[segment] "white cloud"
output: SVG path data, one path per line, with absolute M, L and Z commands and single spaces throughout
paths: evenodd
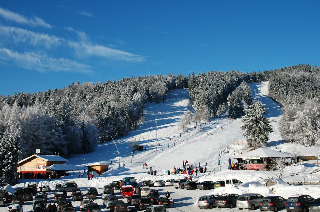
M 84 11 L 80 11 L 79 14 L 90 17 L 96 17 L 91 14 L 91 13 Z
M 77 34 L 79 37 L 80 42 L 70 41 L 68 41 L 68 45 L 75 50 L 76 55 L 80 56 L 78 57 L 93 56 L 104 57 L 110 59 L 125 61 L 130 62 L 141 62 L 145 60 L 146 59 L 142 56 L 133 54 L 129 52 L 124 51 L 100 45 L 94 44 L 91 42 L 89 37 L 83 32 L 74 29 L 70 27 L 64 28 Z
M 80 56 L 96 56 L 103 57 L 111 59 L 126 61 L 131 62 L 141 62 L 145 60 L 146 59 L 142 56 L 137 55 L 127 52 L 111 48 L 99 45 L 89 43 L 69 41 L 69 46 L 74 49 L 77 55 Z
M 64 40 L 64 39 L 46 34 L 41 33 L 37 33 L 27 30 L 20 28 L 14 27 L 0 26 L 0 35 L 3 35 L 12 37 L 14 42 L 18 43 L 22 42 L 27 43 L 34 46 L 44 46 L 47 48 L 49 48 L 61 45 Z
M 42 72 L 47 72 L 51 71 L 56 72 L 73 72 L 88 73 L 92 72 L 90 66 L 73 61 L 68 59 L 62 58 L 51 58 L 45 55 L 46 54 L 41 54 L 33 52 L 18 53 L 6 48 L 0 48 L 0 59 L 10 62 L 14 62 L 19 66 L 31 70 L 36 70 Z
M 35 16 L 32 18 L 26 17 L 14 12 L 8 10 L 0 7 L 0 16 L 1 16 L 6 19 L 12 21 L 22 24 L 25 24 L 31 26 L 39 26 L 47 28 L 52 28 L 52 26 L 44 21 L 44 20 L 40 18 Z

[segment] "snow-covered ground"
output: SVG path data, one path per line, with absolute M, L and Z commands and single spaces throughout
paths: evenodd
M 234 171 L 228 170 L 228 158 L 234 159 L 237 155 L 247 152 L 241 128 L 241 119 L 218 118 L 197 126 L 191 125 L 186 131 L 181 131 L 178 126 L 179 120 L 190 103 L 188 90 L 183 89 L 172 91 L 165 102 L 161 104 L 148 103 L 144 111 L 145 119 L 138 129 L 123 138 L 97 146 L 93 154 L 75 155 L 68 159 L 68 163 L 79 167 L 79 171 L 83 171 L 86 164 L 97 162 L 112 163 L 109 167 L 109 171 L 100 176 L 96 176 L 92 181 L 85 178 L 78 178 L 78 170 L 66 177 L 49 182 L 38 181 L 39 184 L 49 184 L 52 189 L 56 183 L 61 183 L 61 180 L 65 181 L 74 180 L 83 191 L 90 187 L 97 187 L 101 194 L 103 186 L 114 180 L 118 180 L 123 177 L 132 176 L 136 178 L 138 182 L 147 179 L 155 180 L 159 179 L 184 178 L 184 175 L 165 175 L 162 171 L 173 169 L 173 167 L 182 167 L 182 162 L 186 160 L 191 164 L 204 166 L 206 163 L 208 172 L 197 176 L 193 176 L 193 180 L 217 180 L 231 178 L 237 178 L 244 183 L 239 186 L 229 186 L 209 191 L 176 189 L 168 187 L 158 189 L 161 195 L 168 189 L 174 200 L 174 207 L 183 211 L 200 211 L 196 203 L 199 196 L 212 193 L 218 194 L 229 193 L 235 193 L 239 194 L 253 192 L 259 193 L 263 195 L 280 195 L 286 198 L 295 194 L 308 194 L 316 198 L 320 197 L 320 185 L 289 185 L 284 182 L 320 182 L 320 169 L 316 161 L 289 166 L 284 169 L 282 173 L 278 171 L 253 171 L 245 170 Z M 297 155 L 303 154 L 316 155 L 320 154 L 320 149 L 315 147 L 308 148 L 283 142 L 279 130 L 279 120 L 281 116 L 281 107 L 267 96 L 268 92 L 268 82 L 250 85 L 253 91 L 254 98 L 259 100 L 268 107 L 270 121 L 274 132 L 270 135 L 269 148 Z M 156 176 L 146 174 L 148 169 L 143 169 L 143 162 L 158 172 Z M 270 178 L 276 179 L 277 185 L 270 187 L 264 187 L 264 183 Z M 132 147 L 136 143 L 144 146 L 147 150 L 132 152 Z M 6 188 L 11 191 L 20 186 L 25 186 L 28 182 L 24 180 L 20 180 L 18 185 Z M 32 211 L 31 202 L 24 204 L 24 211 Z M 102 205 L 101 196 L 96 202 Z M 79 201 L 75 205 L 79 211 Z M 101 207 L 103 211 L 108 211 L 102 206 Z M 219 158 L 221 162 L 220 167 L 218 163 Z M 7 208 L 0 208 L 4 212 Z M 218 209 L 222 211 L 231 209 Z M 282 174 L 282 179 L 277 179 Z

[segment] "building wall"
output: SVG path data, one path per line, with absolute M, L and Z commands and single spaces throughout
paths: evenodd
M 45 165 L 46 167 L 47 165 L 47 164 L 45 160 L 36 157 L 36 158 L 33 159 L 25 163 L 18 166 L 18 172 L 23 172 L 28 171 L 26 172 L 35 171 L 35 172 L 42 171 L 46 171 Z

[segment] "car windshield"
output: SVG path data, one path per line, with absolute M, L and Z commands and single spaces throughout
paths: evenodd
M 289 197 L 291 198 L 288 198 L 287 202 L 298 202 L 298 198 L 294 197 Z
M 200 196 L 199 201 L 203 201 L 207 200 L 207 197 L 205 196 L 202 197 L 201 198 Z
M 246 196 L 240 196 L 239 199 L 239 201 L 247 201 L 248 197 Z
M 124 192 L 130 192 L 134 189 L 130 188 L 124 188 L 124 190 L 123 188 Z

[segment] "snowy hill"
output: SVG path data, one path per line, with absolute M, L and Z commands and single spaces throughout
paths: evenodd
M 190 164 L 199 165 L 207 165 L 208 172 L 194 177 L 193 179 L 201 181 L 206 179 L 215 180 L 230 178 L 236 178 L 244 182 L 241 186 L 236 186 L 221 188 L 209 191 L 189 191 L 171 188 L 159 189 L 161 195 L 168 189 L 175 201 L 174 207 L 184 211 L 200 211 L 196 204 L 197 198 L 201 195 L 212 193 L 239 193 L 256 192 L 265 195 L 276 194 L 285 197 L 298 193 L 308 194 L 320 198 L 319 185 L 290 186 L 285 182 L 319 182 L 320 176 L 317 171 L 319 167 L 314 163 L 302 164 L 286 167 L 283 171 L 282 180 L 277 178 L 281 175 L 279 171 L 228 171 L 228 158 L 232 158 L 247 151 L 241 128 L 241 119 L 218 118 L 197 126 L 192 125 L 185 131 L 179 130 L 179 120 L 191 103 L 188 91 L 184 89 L 178 89 L 171 92 L 165 102 L 160 104 L 148 103 L 144 111 L 145 120 L 137 129 L 123 138 L 106 143 L 98 145 L 92 154 L 73 155 L 67 163 L 78 166 L 80 171 L 84 170 L 86 164 L 98 162 L 108 163 L 112 161 L 108 172 L 89 181 L 85 178 L 78 178 L 77 170 L 61 180 L 65 181 L 74 179 L 80 187 L 85 188 L 92 186 L 98 187 L 101 194 L 101 188 L 113 180 L 118 180 L 123 177 L 132 176 L 139 181 L 147 179 L 176 179 L 183 178 L 183 175 L 165 175 L 162 171 L 173 169 L 173 167 L 182 167 L 182 162 L 188 160 Z M 290 153 L 295 154 L 307 152 L 312 155 L 316 155 L 320 152 L 318 148 L 303 148 L 299 146 L 285 143 L 282 140 L 279 129 L 279 120 L 281 116 L 281 107 L 267 96 L 268 92 L 268 82 L 250 85 L 255 99 L 259 100 L 268 107 L 270 121 L 274 131 L 270 136 L 268 147 Z M 147 170 L 142 167 L 143 162 L 157 171 L 157 176 L 148 175 Z M 270 178 L 278 179 L 276 186 L 270 188 L 263 185 Z M 133 152 L 132 147 L 135 143 L 144 146 L 146 150 Z M 38 182 L 42 184 L 49 184 L 53 189 L 55 184 L 61 182 L 60 180 L 49 182 Z M 14 187 L 24 186 L 27 181 L 22 179 L 20 184 Z M 28 210 L 31 206 L 27 204 L 24 209 Z M 102 199 L 96 201 L 102 206 Z M 217 165 L 220 158 L 221 166 Z M 0 211 L 5 211 L 1 207 Z

